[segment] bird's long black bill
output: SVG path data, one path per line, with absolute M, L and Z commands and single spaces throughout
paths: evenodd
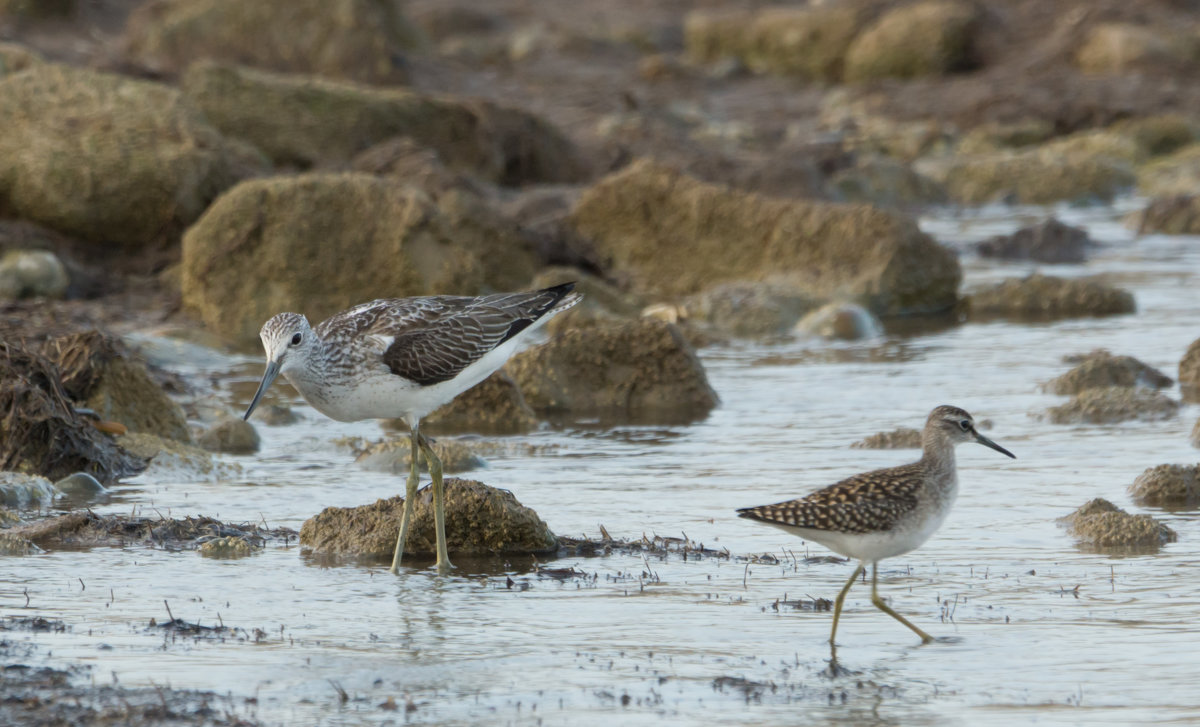
M 975 435 L 977 442 L 993 449 L 1014 459 L 1016 459 L 1015 455 L 1003 447 L 997 444 L 991 440 L 976 432 Z
M 244 420 L 248 420 L 260 401 L 266 391 L 277 376 L 279 372 L 279 364 L 274 361 L 268 361 L 261 382 L 244 416 Z

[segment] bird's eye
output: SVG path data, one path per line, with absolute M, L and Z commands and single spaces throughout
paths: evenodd
M 964 419 L 959 422 L 959 425 L 963 431 L 969 431 L 971 427 L 971 421 Z
M 302 336 L 299 332 L 293 335 L 291 341 L 291 345 L 295 346 L 301 344 Z

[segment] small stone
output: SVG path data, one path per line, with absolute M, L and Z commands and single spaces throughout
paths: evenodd
M 1169 387 L 1174 383 L 1170 377 L 1130 356 L 1115 356 L 1106 350 L 1100 349 L 1078 358 L 1078 365 L 1066 373 L 1047 382 L 1044 387 L 1046 391 L 1059 395 L 1075 395 L 1086 389 L 1112 387 L 1139 387 L 1151 389 L 1161 389 Z
M 97 479 L 88 473 L 77 472 L 55 482 L 54 486 L 59 493 L 76 500 L 90 500 L 110 492 Z
M 55 491 L 50 481 L 44 477 L 16 472 L 5 472 L 0 472 L 0 505 L 20 509 L 39 507 L 50 504 L 53 500 Z
M 227 536 L 213 539 L 204 543 L 199 547 L 199 551 L 202 556 L 216 558 L 239 558 L 251 555 L 254 551 L 253 546 L 243 538 L 235 536 Z
M 234 454 L 252 454 L 258 451 L 261 442 L 259 436 L 251 423 L 239 418 L 230 416 L 223 419 L 210 427 L 199 436 L 198 443 L 202 448 L 211 452 Z
M 0 300 L 7 299 L 37 298 L 60 299 L 65 295 L 70 281 L 63 263 L 51 252 L 43 250 L 12 250 L 0 257 Z
M 850 303 L 830 303 L 808 314 L 796 324 L 795 331 L 829 339 L 846 340 L 860 340 L 878 337 L 883 333 L 882 324 L 871 312 L 862 306 Z
M 1179 403 L 1160 393 L 1144 389 L 1123 387 L 1086 388 L 1064 405 L 1052 407 L 1047 412 L 1051 422 L 1057 424 L 1108 424 L 1134 420 L 1153 421 L 1167 419 L 1177 415 Z
M 921 431 L 905 427 L 900 427 L 891 431 L 877 433 L 850 445 L 852 449 L 918 449 L 922 448 Z
M 255 418 L 262 423 L 271 426 L 284 426 L 294 424 L 300 421 L 300 418 L 290 407 L 274 404 L 259 407 L 255 409 Z
M 1088 248 L 1094 244 L 1084 229 L 1066 225 L 1052 217 L 1040 223 L 1020 229 L 1011 235 L 994 236 L 977 244 L 975 248 L 981 257 L 1023 260 L 1051 263 L 1080 263 L 1086 260 Z
M 1200 465 L 1184 465 L 1164 464 L 1145 470 L 1129 487 L 1129 493 L 1139 505 L 1158 507 L 1194 507 L 1200 504 Z
M 1100 497 L 1087 503 L 1070 515 L 1059 520 L 1065 524 L 1072 535 L 1084 542 L 1101 548 L 1130 546 L 1157 547 L 1163 544 L 1176 541 L 1177 535 L 1172 529 L 1146 514 L 1132 515 Z

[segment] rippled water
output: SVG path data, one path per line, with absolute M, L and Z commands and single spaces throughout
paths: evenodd
M 616 537 L 686 536 L 736 554 L 775 553 L 784 565 L 619 555 L 558 561 L 596 576 L 559 581 L 499 562 L 466 564 L 448 579 L 421 570 L 392 578 L 383 567 L 323 566 L 290 547 L 274 547 L 250 559 L 223 561 L 142 547 L 58 552 L 1 561 L 0 604 L 5 614 L 35 613 L 69 623 L 68 633 L 28 635 L 47 664 L 91 664 L 95 681 L 212 689 L 230 696 L 222 708 L 273 723 L 594 723 L 617 719 L 623 724 L 694 723 L 746 724 L 843 723 L 957 724 L 1194 722 L 1200 719 L 1200 548 L 1197 512 L 1158 513 L 1180 536 L 1156 553 L 1118 557 L 1079 549 L 1054 520 L 1099 495 L 1133 510 L 1124 488 L 1149 465 L 1198 459 L 1187 438 L 1200 407 L 1186 405 L 1176 420 L 1111 426 L 1055 426 L 1030 416 L 1060 402 L 1037 385 L 1067 369 L 1060 357 L 1101 347 L 1136 356 L 1173 376 L 1183 351 L 1200 333 L 1200 239 L 1134 236 L 1117 224 L 1118 209 L 1058 209 L 1105 245 L 1087 265 L 1040 266 L 1057 275 L 1104 273 L 1137 295 L 1138 315 L 1033 325 L 995 322 L 864 344 L 744 343 L 700 352 L 722 404 L 706 421 L 687 427 L 557 430 L 510 438 L 517 445 L 490 458 L 490 469 L 468 475 L 511 490 L 561 534 L 596 534 L 601 523 Z M 855 673 L 827 679 L 829 613 L 773 608 L 778 598 L 834 597 L 853 565 L 803 559 L 826 551 L 734 517 L 733 509 L 797 496 L 860 470 L 910 461 L 916 452 L 854 450 L 847 445 L 879 430 L 921 425 L 930 407 L 954 403 L 993 423 L 988 435 L 1019 455 L 1013 462 L 984 447 L 959 447 L 961 495 L 947 523 L 922 549 L 884 563 L 880 588 L 897 609 L 944 642 L 922 647 L 911 633 L 870 605 L 867 585 L 852 589 L 839 635 L 841 665 Z M 235 480 L 192 482 L 134 480 L 99 510 L 197 514 L 295 527 L 327 505 L 358 505 L 402 490 L 400 478 L 362 471 L 330 440 L 345 435 L 379 436 L 376 423 L 337 424 L 302 407 L 303 424 L 260 430 L 265 442 L 258 457 L 229 458 L 244 469 Z M 1039 212 L 996 208 L 958 217 L 930 216 L 922 226 L 956 246 L 1031 221 Z M 145 624 L 166 618 L 165 599 L 178 619 L 245 628 L 248 640 L 169 640 Z M 1033 268 L 967 258 L 966 288 Z M 256 360 L 223 377 L 225 387 L 257 377 Z M 191 373 L 230 370 L 227 362 Z M 245 383 L 230 397 L 244 405 Z M 400 711 L 379 708 L 391 696 Z

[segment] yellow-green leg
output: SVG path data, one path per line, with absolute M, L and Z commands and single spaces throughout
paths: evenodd
M 390 570 L 392 574 L 398 574 L 403 551 L 406 541 L 419 480 L 418 468 L 419 456 L 417 432 L 414 427 L 411 445 L 411 453 L 410 472 L 406 484 L 406 493 L 398 538 L 395 547 L 392 565 Z
M 864 571 L 865 563 L 860 563 L 837 596 L 835 602 L 831 635 L 828 642 L 833 646 L 835 643 L 835 638 L 840 615 L 846 595 L 854 583 L 857 577 Z
M 442 464 L 427 440 L 422 436 L 419 437 L 420 446 L 425 455 L 432 481 L 433 488 L 437 559 L 436 565 L 439 574 L 445 574 L 454 566 L 449 562 L 445 531 L 444 498 L 443 473 Z
M 877 592 L 877 574 L 878 568 L 876 563 L 873 567 L 872 586 L 872 603 L 878 608 L 899 621 L 921 637 L 923 643 L 930 643 L 935 639 L 917 627 L 912 623 L 885 604 Z

